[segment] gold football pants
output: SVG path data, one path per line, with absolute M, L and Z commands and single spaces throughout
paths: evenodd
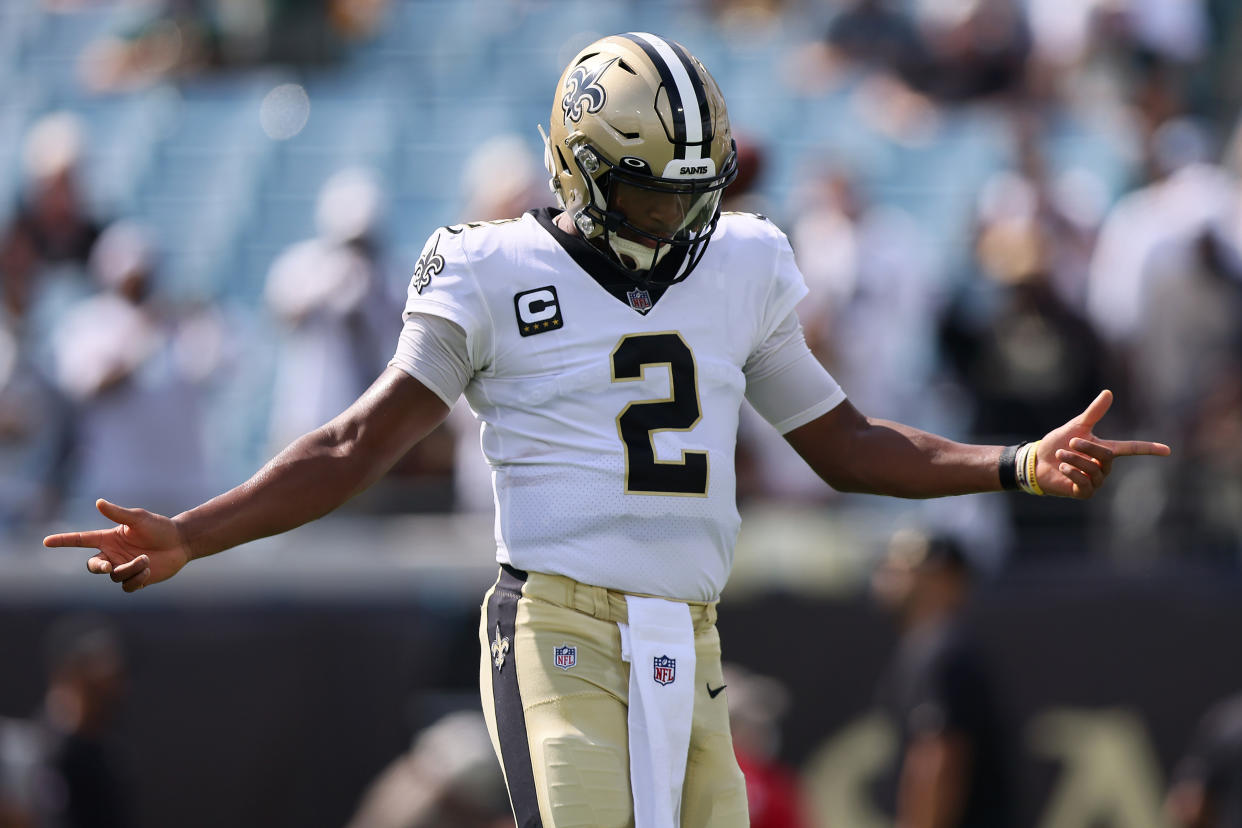
M 587 585 L 559 576 L 523 572 L 506 566 L 484 600 L 480 628 L 482 651 L 480 678 L 484 714 L 493 745 L 502 766 L 518 828 L 622 828 L 634 825 L 629 769 L 627 714 L 630 665 L 622 661 L 619 623 L 628 621 L 625 594 Z M 744 780 L 733 753 L 721 668 L 721 654 L 714 603 L 690 603 L 697 663 L 694 676 L 676 674 L 673 681 L 694 681 L 694 709 L 681 805 L 681 828 L 730 828 L 749 825 Z

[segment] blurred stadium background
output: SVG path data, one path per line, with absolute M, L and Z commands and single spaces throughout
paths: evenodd
M 1232 0 L 322 0 L 0 1 L 0 722 L 0 813 L 31 800 L 30 749 L 18 724 L 40 719 L 66 619 L 109 631 L 122 662 L 100 760 L 132 795 L 125 824 L 144 826 L 337 826 L 350 822 L 372 780 L 444 714 L 475 708 L 477 602 L 493 578 L 490 517 L 468 414 L 459 413 L 370 493 L 321 523 L 229 553 L 160 588 L 130 597 L 86 575 L 81 553 L 40 548 L 44 533 L 99 524 L 94 497 L 174 513 L 248 477 L 289 436 L 326 419 L 380 371 L 395 340 L 402 293 L 423 242 L 438 225 L 504 216 L 547 202 L 536 123 L 546 122 L 558 73 L 579 48 L 604 33 L 646 29 L 680 41 L 704 61 L 724 89 L 745 165 L 729 206 L 768 214 L 789 233 L 812 290 L 801 311 L 811 344 L 863 410 L 963 438 L 1006 443 L 1033 437 L 1076 413 L 1104 386 L 1119 396 L 1101 431 L 1167 441 L 1175 457 L 1119 466 L 1104 495 L 1085 505 L 997 495 L 919 504 L 839 496 L 807 477 L 774 435 L 745 422 L 738 452 L 743 532 L 720 619 L 727 660 L 785 685 L 787 708 L 768 711 L 772 757 L 798 773 L 814 825 L 885 826 L 870 788 L 897 748 L 873 709 L 898 633 L 868 596 L 870 572 L 900 527 L 957 538 L 982 576 L 968 610 L 1000 688 L 1015 757 L 1017 826 L 1166 826 L 1161 802 L 1207 708 L 1242 689 L 1242 237 L 1235 124 L 1242 92 L 1242 8 Z M 442 762 L 472 736 L 437 732 L 414 744 Z M 412 773 L 408 789 L 439 785 Z

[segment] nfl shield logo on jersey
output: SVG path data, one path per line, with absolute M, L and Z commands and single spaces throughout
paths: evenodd
M 654 680 L 661 685 L 667 685 L 673 683 L 675 679 L 675 675 L 676 659 L 665 656 L 654 657 Z
M 626 292 L 628 302 L 632 308 L 641 313 L 645 313 L 653 307 L 650 295 L 647 290 L 640 288 L 636 288 Z
M 562 670 L 568 670 L 576 665 L 576 646 L 566 645 L 554 647 L 555 665 Z

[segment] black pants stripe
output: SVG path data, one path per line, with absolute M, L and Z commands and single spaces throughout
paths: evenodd
M 492 668 L 492 686 L 496 723 L 508 788 L 518 828 L 542 828 L 528 740 L 523 706 L 519 690 L 514 643 L 517 606 L 521 593 L 525 572 L 505 566 L 487 606 L 487 629 L 495 641 L 497 635 L 510 645 L 499 670 Z

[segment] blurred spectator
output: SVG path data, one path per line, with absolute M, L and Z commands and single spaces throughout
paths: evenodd
M 459 712 L 447 715 L 417 735 L 410 749 L 384 769 L 364 794 L 357 811 L 346 828 L 503 828 L 514 824 L 502 775 L 482 715 L 476 712 Z
M 1006 739 L 997 696 L 983 652 L 970 633 L 964 612 L 972 587 L 972 567 L 960 546 L 948 538 L 904 530 L 893 537 L 886 555 L 873 577 L 873 592 L 878 603 L 898 620 L 901 641 L 877 692 L 881 711 L 892 718 L 899 734 L 899 760 L 881 786 L 881 797 L 901 828 L 1002 828 L 1010 824 L 1012 808 Z
M 903 7 L 893 0 L 853 0 L 844 4 L 842 9 L 831 21 L 827 35 L 827 42 L 836 55 L 854 63 L 898 74 L 903 63 L 921 49 L 917 34 Z
M 202 499 L 209 487 L 201 421 L 204 385 L 217 366 L 221 336 L 213 330 L 212 316 L 176 317 L 157 302 L 158 251 L 148 230 L 140 225 L 125 220 L 108 227 L 91 255 L 90 270 L 101 291 L 66 311 L 53 337 L 57 381 L 61 390 L 75 405 L 72 496 L 103 496 L 119 503 L 148 502 L 155 508 L 177 510 Z
M 55 810 L 55 803 L 52 798 L 59 785 L 57 780 L 44 761 L 44 741 L 38 724 L 19 719 L 0 717 L 0 828 L 42 828 Z
M 270 423 L 270 444 L 275 451 L 338 415 L 377 377 L 397 339 L 400 327 L 399 303 L 389 294 L 379 233 L 384 209 L 383 194 L 374 176 L 367 170 L 348 168 L 333 175 L 320 190 L 316 213 L 317 237 L 293 245 L 273 262 L 264 291 L 268 306 L 280 323 L 280 344 Z
M 1165 61 L 1190 63 L 1200 59 L 1207 44 L 1210 29 L 1206 5 L 1202 0 L 1180 0 L 1176 3 L 1157 0 L 1026 0 L 1034 42 L 1042 60 L 1064 68 L 1076 68 L 1086 61 L 1097 47 L 1113 42 L 1131 50 L 1142 50 Z
M 48 682 L 40 712 L 29 720 L 0 719 L 0 825 L 4 828 L 121 828 L 131 824 L 124 798 L 130 787 L 108 738 L 109 728 L 126 692 L 126 669 L 121 642 L 114 628 L 94 616 L 73 616 L 61 620 L 49 632 L 46 643 Z
M 1130 192 L 1118 200 L 1105 219 L 1090 268 L 1087 290 L 1087 311 L 1097 331 L 1113 346 L 1125 349 L 1140 336 L 1142 319 L 1147 316 L 1153 275 L 1152 259 L 1158 249 L 1169 244 L 1189 246 L 1208 225 L 1227 225 L 1226 217 L 1237 208 L 1237 180 L 1222 168 L 1206 163 L 1210 151 L 1207 137 L 1191 121 L 1179 120 L 1166 123 L 1154 133 L 1150 142 L 1150 184 Z M 1226 239 L 1234 229 L 1224 226 Z
M 67 828 L 119 828 L 130 823 L 123 797 L 129 786 L 107 741 L 108 730 L 126 691 L 126 666 L 121 641 L 115 629 L 96 617 L 70 617 L 59 622 L 48 636 L 49 685 L 45 697 L 43 716 L 48 735 L 49 761 L 63 782 L 65 799 L 63 823 Z
M 36 288 L 35 251 L 28 235 L 0 243 L 0 532 L 8 532 L 45 521 L 56 512 L 63 482 L 65 456 L 68 450 L 68 412 L 66 402 L 41 368 L 35 354 L 38 331 L 32 331 L 31 309 Z M 20 233 L 15 227 L 9 232 Z
M 1144 429 L 1160 429 L 1185 450 L 1169 468 L 1134 480 L 1158 499 L 1159 507 L 1146 498 L 1137 502 L 1115 495 L 1112 532 L 1120 551 L 1134 557 L 1136 548 L 1156 542 L 1175 554 L 1237 569 L 1242 563 L 1242 457 L 1236 441 L 1242 428 L 1242 262 L 1234 235 L 1237 227 L 1213 223 L 1186 239 L 1166 240 L 1153 254 L 1146 311 L 1140 321 L 1141 334 L 1125 352 L 1131 369 L 1133 391 Z M 1161 517 L 1166 518 L 1164 531 L 1150 531 Z M 1229 225 L 1238 221 L 1230 210 Z
M 927 252 L 931 246 L 918 225 L 900 209 L 868 204 L 853 180 L 839 169 L 829 169 L 807 177 L 806 186 L 795 195 L 790 239 L 809 292 L 796 309 L 809 346 L 861 410 L 928 428 L 945 428 L 938 399 L 930 386 L 935 366 L 935 312 L 939 305 L 937 262 Z M 748 406 L 743 408 L 743 447 L 751 467 L 739 482 L 741 493 L 805 501 L 821 500 L 832 493 L 780 436 L 764 425 Z
M 1120 478 L 1111 503 L 1109 536 L 1115 551 L 1130 560 L 1150 559 L 1162 549 L 1180 550 L 1181 555 L 1236 567 L 1242 542 L 1242 519 L 1237 506 L 1242 460 L 1228 443 L 1237 430 L 1236 406 L 1242 353 L 1242 186 L 1235 174 L 1203 160 L 1210 154 L 1208 137 L 1192 121 L 1174 120 L 1158 129 L 1151 140 L 1153 182 L 1119 199 L 1102 228 L 1088 282 L 1087 309 L 1125 373 L 1134 420 L 1141 429 L 1159 429 L 1186 451 L 1176 453 L 1168 468 Z
M 10 228 L 0 236 L 0 259 L 9 267 L 17 266 L 39 272 L 47 268 L 62 265 L 85 267 L 91 250 L 101 231 L 101 224 L 91 213 L 81 188 L 80 167 L 85 137 L 82 125 L 75 115 L 63 111 L 49 114 L 38 120 L 27 133 L 23 155 L 24 191 Z
M 919 0 L 911 5 L 881 0 L 856 0 L 832 20 L 827 36 L 830 52 L 848 61 L 890 74 L 912 90 L 941 102 L 960 102 L 993 95 L 1020 92 L 1024 86 L 1026 61 L 1030 51 L 1030 39 L 1022 7 L 1012 0 Z
M 808 828 L 811 824 L 795 769 L 780 761 L 780 723 L 789 705 L 788 690 L 776 679 L 752 673 L 739 665 L 725 664 L 723 668 L 723 680 L 726 687 L 732 737 L 737 760 L 745 777 L 751 828 Z
M 385 195 L 375 175 L 367 169 L 350 166 L 332 175 L 320 190 L 316 208 L 316 237 L 297 243 L 278 256 L 270 269 L 265 289 L 266 306 L 281 324 L 269 424 L 269 449 L 273 453 L 335 417 L 351 404 L 379 375 L 395 347 L 401 329 L 400 302 L 393 294 L 388 276 L 390 262 L 381 232 L 385 213 Z M 452 503 L 451 487 L 443 485 L 452 472 L 451 440 L 430 436 L 399 461 L 385 479 L 351 503 L 351 509 L 374 512 L 446 510 Z
M 790 238 L 810 292 L 797 309 L 810 347 L 861 409 L 907 422 L 926 423 L 928 414 L 927 388 L 934 366 L 935 314 L 942 301 L 938 288 L 940 277 L 930 241 L 909 215 L 897 208 L 870 204 L 856 183 L 841 170 L 829 170 L 810 178 L 808 189 L 800 193 Z
M 1217 704 L 1202 717 L 1188 752 L 1175 769 L 1173 782 L 1166 801 L 1166 810 L 1174 828 L 1239 828 L 1242 824 L 1242 693 Z
M 1057 258 L 1058 224 L 1049 222 L 1039 208 L 1035 187 L 1024 177 L 1008 175 L 983 191 L 973 249 L 973 274 L 942 319 L 941 341 L 944 354 L 973 405 L 970 432 L 977 439 L 1005 444 L 1026 440 L 1043 432 L 1045 423 L 1068 421 L 1108 383 L 1106 352 L 1089 323 L 1059 295 L 1055 285 L 1074 280 L 1057 278 L 1055 269 L 1066 261 Z M 1087 551 L 1090 510 L 1073 501 L 1050 498 L 1008 498 L 1019 552 L 1047 553 L 1047 534 L 1057 533 L 1055 549 L 1078 555 Z
M 528 210 L 552 203 L 552 196 L 546 185 L 546 175 L 525 140 L 516 134 L 508 133 L 492 137 L 479 144 L 467 158 L 463 166 L 462 183 L 466 202 L 462 214 L 463 221 L 491 221 L 518 217 Z
M 318 64 L 340 58 L 348 41 L 371 34 L 379 24 L 387 4 L 386 0 L 266 0 L 241 4 L 230 0 L 162 0 L 153 4 L 145 4 L 130 15 L 125 28 L 91 43 L 82 56 L 80 71 L 85 86 L 96 91 L 124 91 L 209 70 L 266 63 Z

